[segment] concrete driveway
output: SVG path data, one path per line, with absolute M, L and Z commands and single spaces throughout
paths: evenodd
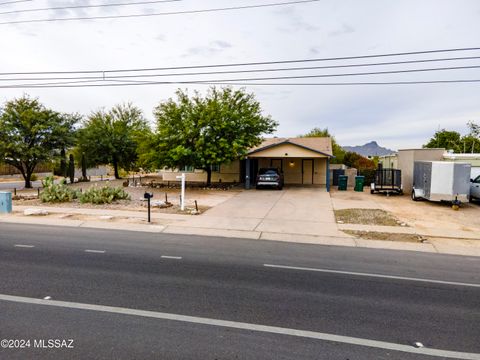
M 195 227 L 244 231 L 266 234 L 289 234 L 344 237 L 346 235 L 338 230 L 329 193 L 321 188 L 301 188 L 291 187 L 282 191 L 274 190 L 252 190 L 244 191 L 207 211 L 203 215 L 186 220 L 185 225 Z

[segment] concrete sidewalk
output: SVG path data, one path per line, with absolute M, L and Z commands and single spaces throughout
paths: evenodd
M 278 192 L 268 196 L 252 191 L 243 196 L 236 196 L 199 216 L 171 214 L 152 212 L 152 224 L 146 223 L 146 212 L 99 209 L 40 206 L 50 213 L 46 216 L 24 216 L 23 212 L 28 206 L 14 206 L 14 214 L 0 215 L 0 222 L 47 225 L 98 228 L 131 231 L 230 237 L 338 246 L 347 246 L 416 251 L 475 256 L 480 256 L 480 240 L 470 240 L 454 238 L 429 238 L 429 243 L 416 243 L 357 239 L 342 232 L 344 228 L 381 232 L 383 227 L 344 224 L 337 226 L 328 207 L 329 196 L 325 193 L 319 193 L 316 198 L 308 202 L 307 210 L 299 206 L 292 193 Z M 254 208 L 247 207 L 245 202 L 253 196 L 265 205 Z M 397 227 L 393 230 L 404 233 L 413 233 L 413 228 Z M 298 199 L 309 196 L 307 192 L 303 194 L 299 192 Z M 323 216 L 315 218 L 313 212 L 317 211 Z M 233 212 L 239 217 L 232 217 Z M 240 217 L 246 211 L 246 216 Z

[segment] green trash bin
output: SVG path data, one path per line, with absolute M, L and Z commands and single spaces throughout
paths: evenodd
M 344 175 L 339 175 L 338 180 L 338 190 L 341 191 L 345 191 L 347 190 L 348 176 Z
M 358 192 L 363 192 L 365 177 L 363 176 L 356 176 L 355 179 L 355 186 L 354 190 Z

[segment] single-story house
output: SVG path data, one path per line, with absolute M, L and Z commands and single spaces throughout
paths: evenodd
M 212 169 L 212 182 L 237 182 L 244 183 L 247 189 L 255 185 L 256 175 L 260 168 L 271 167 L 279 168 L 284 174 L 284 181 L 286 185 L 314 185 L 325 186 L 329 192 L 329 174 L 330 158 L 333 157 L 331 139 L 327 137 L 309 137 L 307 138 L 267 138 L 259 145 L 249 150 L 245 158 L 234 161 L 228 164 L 220 164 Z M 206 174 L 203 170 L 195 169 L 191 167 L 185 167 L 181 169 L 165 169 L 161 171 L 164 181 L 177 181 L 176 176 L 183 172 L 186 174 L 186 181 L 206 182 Z

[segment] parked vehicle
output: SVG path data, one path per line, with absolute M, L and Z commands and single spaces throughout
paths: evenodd
M 394 193 L 403 194 L 403 187 L 401 181 L 401 170 L 390 168 L 376 169 L 374 182 L 371 183 L 371 188 L 370 190 L 371 194 L 378 192 Z
M 279 190 L 283 189 L 284 182 L 284 178 L 283 174 L 279 169 L 275 168 L 260 168 L 257 175 L 256 180 L 256 188 L 258 189 L 265 186 L 268 187 L 274 187 Z
M 470 201 L 475 200 L 480 200 L 480 175 L 475 178 L 476 179 L 471 179 L 470 188 L 470 192 L 469 199 Z
M 412 200 L 416 201 L 423 199 L 434 201 L 444 201 L 451 202 L 453 206 L 458 206 L 463 201 L 467 201 L 470 191 L 470 164 L 466 163 L 439 161 L 415 161 L 414 166 Z

